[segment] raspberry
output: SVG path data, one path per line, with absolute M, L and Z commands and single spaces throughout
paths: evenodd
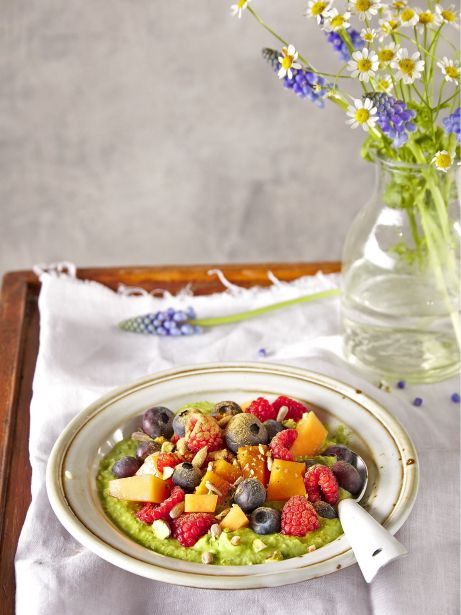
M 169 452 L 162 452 L 157 455 L 156 462 L 157 469 L 160 475 L 163 473 L 164 468 L 169 467 L 173 468 L 184 460 L 177 454 Z
M 185 437 L 188 449 L 193 452 L 196 453 L 207 445 L 209 453 L 223 448 L 223 440 L 221 430 L 216 420 L 210 416 L 203 415 L 203 414 L 196 413 L 191 415 L 187 420 Z
M 336 478 L 330 468 L 326 466 L 318 464 L 312 465 L 314 466 L 309 467 L 304 477 L 304 481 L 309 500 L 312 502 L 316 502 L 320 500 L 324 500 L 331 505 L 335 505 L 337 503 L 339 495 L 339 486 Z
M 297 536 L 304 536 L 308 533 L 313 531 L 321 527 L 317 513 L 312 505 L 305 496 L 292 496 L 287 502 L 282 509 L 281 524 L 281 533 L 286 535 Z
M 155 505 L 147 502 L 136 514 L 137 518 L 147 524 L 149 524 L 158 519 L 169 520 L 169 514 L 173 507 L 185 500 L 185 493 L 181 488 L 176 486 L 173 489 L 170 496 L 159 505 Z
M 269 445 L 274 458 L 280 459 L 288 461 L 294 461 L 294 457 L 288 449 L 292 446 L 298 435 L 296 429 L 288 429 L 280 432 L 273 437 Z
M 268 400 L 262 397 L 258 397 L 256 400 L 252 401 L 249 407 L 244 411 L 250 413 L 257 417 L 263 423 L 267 420 L 276 418 L 277 412 L 272 407 Z
M 186 513 L 172 521 L 173 537 L 177 539 L 180 544 L 185 547 L 190 547 L 194 545 L 200 537 L 207 533 L 210 528 L 216 521 L 214 516 L 209 513 Z
M 301 419 L 304 413 L 309 412 L 308 408 L 299 402 L 284 396 L 280 396 L 271 404 L 275 414 L 274 418 L 276 418 L 281 407 L 285 406 L 288 408 L 288 412 L 286 415 L 284 420 L 292 419 L 297 422 Z

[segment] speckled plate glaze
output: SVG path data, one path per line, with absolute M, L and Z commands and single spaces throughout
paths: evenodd
M 176 410 L 187 402 L 203 400 L 216 401 L 227 399 L 243 402 L 260 395 L 275 396 L 282 394 L 303 400 L 316 407 L 319 416 L 332 431 L 339 424 L 345 424 L 354 434 L 351 447 L 362 455 L 368 464 L 370 480 L 363 502 L 373 516 L 394 533 L 402 526 L 410 513 L 417 494 L 419 472 L 416 451 L 407 433 L 394 417 L 379 403 L 348 385 L 320 374 L 287 366 L 264 363 L 216 363 L 174 369 L 158 373 L 113 391 L 82 411 L 66 428 L 56 442 L 49 459 L 47 470 L 47 490 L 51 505 L 62 524 L 80 543 L 104 559 L 121 568 L 148 578 L 192 587 L 228 589 L 271 587 L 298 582 L 330 573 L 355 563 L 355 558 L 344 535 L 316 551 L 284 561 L 248 566 L 215 566 L 188 562 L 155 553 L 128 538 L 105 515 L 97 495 L 95 477 L 100 460 L 116 442 L 129 435 L 140 414 L 151 405 L 161 404 Z

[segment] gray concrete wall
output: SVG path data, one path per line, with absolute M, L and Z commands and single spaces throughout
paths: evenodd
M 374 180 L 373 168 L 360 160 L 359 147 L 364 133 L 347 128 L 343 114 L 331 105 L 323 111 L 285 90 L 261 58 L 260 48 L 277 44 L 247 13 L 242 21 L 231 17 L 227 0 L 174 0 L 1 0 L 2 18 L 0 56 L 0 204 L 1 212 L 0 271 L 30 266 L 34 263 L 65 259 L 84 265 L 331 259 L 339 258 L 344 235 L 353 215 L 366 200 Z M 314 23 L 302 17 L 306 2 L 267 0 L 253 5 L 292 42 L 308 52 L 314 64 L 333 70 L 337 67 L 336 55 Z

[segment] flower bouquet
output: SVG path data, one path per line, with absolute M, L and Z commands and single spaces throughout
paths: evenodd
M 342 305 L 345 353 L 352 363 L 390 375 L 416 381 L 431 381 L 450 376 L 458 371 L 461 334 L 459 315 L 459 247 L 460 229 L 455 176 L 459 164 L 461 129 L 459 48 L 450 40 L 450 29 L 459 29 L 459 15 L 455 9 L 429 0 L 426 8 L 417 8 L 402 0 L 355 0 L 336 2 L 329 0 L 309 0 L 305 17 L 315 20 L 339 56 L 340 64 L 337 73 L 328 73 L 313 65 L 304 53 L 277 33 L 257 14 L 249 0 L 240 0 L 231 6 L 231 12 L 240 18 L 246 14 L 252 17 L 282 44 L 280 49 L 263 49 L 263 55 L 286 89 L 322 108 L 331 102 L 343 110 L 349 127 L 363 129 L 366 135 L 361 152 L 363 158 L 376 164 L 378 179 L 376 191 L 354 222 L 347 236 L 343 256 L 343 292 Z

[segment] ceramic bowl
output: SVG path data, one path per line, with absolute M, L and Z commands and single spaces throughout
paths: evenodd
M 119 567 L 145 577 L 171 583 L 203 588 L 237 589 L 275 586 L 293 583 L 330 573 L 355 563 L 354 555 L 344 535 L 316 551 L 284 561 L 247 566 L 216 566 L 189 562 L 158 554 L 136 543 L 117 528 L 105 514 L 98 497 L 95 479 L 100 460 L 119 440 L 129 436 L 144 410 L 153 405 L 164 405 L 174 410 L 189 402 L 206 400 L 215 402 L 227 399 L 243 402 L 261 395 L 273 398 L 281 394 L 303 400 L 315 407 L 319 417 L 331 430 L 343 423 L 353 434 L 350 446 L 364 458 L 369 470 L 369 482 L 363 503 L 372 515 L 394 534 L 401 527 L 410 513 L 416 497 L 419 472 L 415 448 L 404 428 L 382 405 L 351 386 L 320 374 L 287 366 L 264 363 L 217 363 L 177 368 L 155 374 L 113 391 L 86 408 L 69 424 L 55 443 L 47 466 L 47 490 L 51 505 L 62 524 L 80 543 L 104 559 Z

